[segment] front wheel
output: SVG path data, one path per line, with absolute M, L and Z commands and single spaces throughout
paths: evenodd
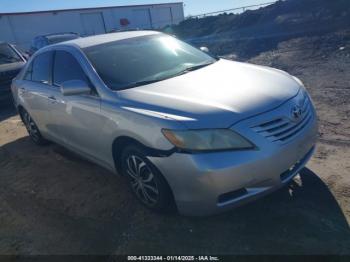
M 48 141 L 42 137 L 42 136 L 37 126 L 32 118 L 26 110 L 23 110 L 21 113 L 22 120 L 32 141 L 36 144 L 39 145 L 44 145 L 48 143 Z
M 169 210 L 172 206 L 172 196 L 170 188 L 158 169 L 148 160 L 142 149 L 136 146 L 128 146 L 122 153 L 121 161 L 122 171 L 124 176 L 127 177 L 129 184 L 134 194 L 142 204 L 155 211 L 164 211 Z

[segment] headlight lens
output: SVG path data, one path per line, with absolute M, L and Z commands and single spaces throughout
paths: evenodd
M 162 131 L 165 137 L 174 145 L 178 148 L 185 150 L 192 151 L 214 151 L 234 149 L 251 149 L 255 147 L 252 143 L 240 135 L 228 129 L 214 129 L 192 130 L 173 130 L 163 129 Z

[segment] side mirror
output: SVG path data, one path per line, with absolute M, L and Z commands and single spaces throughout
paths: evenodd
M 208 47 L 200 47 L 200 50 L 206 53 L 209 53 L 210 52 Z
M 80 80 L 70 80 L 62 83 L 60 89 L 62 94 L 65 96 L 79 95 L 86 94 L 90 94 L 91 90 L 91 89 L 88 84 L 84 81 Z

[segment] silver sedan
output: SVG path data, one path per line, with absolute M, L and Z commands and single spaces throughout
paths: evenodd
M 168 35 L 150 31 L 133 31 L 82 38 L 43 48 L 36 53 L 13 82 L 12 91 L 16 107 L 33 141 L 41 146 L 51 140 L 116 173 L 126 177 L 136 197 L 147 207 L 157 211 L 164 211 L 175 205 L 180 213 L 188 215 L 207 215 L 223 211 L 269 193 L 285 185 L 297 175 L 313 154 L 317 131 L 316 114 L 310 98 L 300 80 L 280 70 L 217 58 Z

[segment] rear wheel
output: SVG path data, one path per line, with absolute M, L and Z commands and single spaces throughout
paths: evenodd
M 130 186 L 134 194 L 142 204 L 155 211 L 164 211 L 169 210 L 172 206 L 172 196 L 170 188 L 158 169 L 148 160 L 142 149 L 136 146 L 128 146 L 123 152 L 121 158 L 121 165 L 123 174 L 128 180 Z
M 44 145 L 48 143 L 48 141 L 42 137 L 42 136 L 37 126 L 34 121 L 26 110 L 22 109 L 21 114 L 22 120 L 32 141 L 36 144 L 39 145 Z

